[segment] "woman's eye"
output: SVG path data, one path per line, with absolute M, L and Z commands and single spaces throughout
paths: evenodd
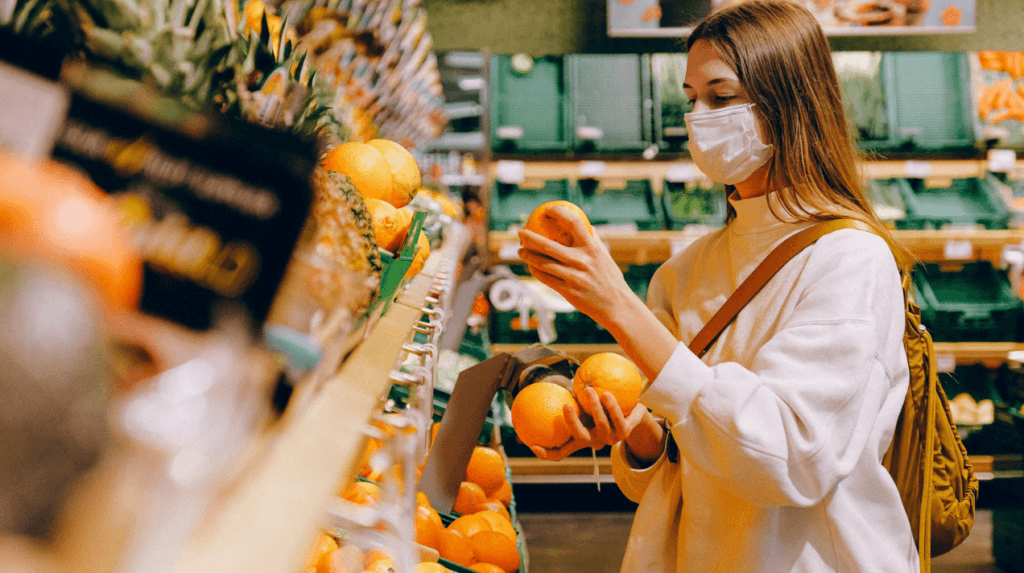
M 733 95 L 727 95 L 725 96 L 715 96 L 715 100 L 718 102 L 727 102 L 735 99 L 737 97 Z
M 687 100 L 689 105 L 692 106 L 695 104 L 696 99 L 695 98 L 691 98 Z

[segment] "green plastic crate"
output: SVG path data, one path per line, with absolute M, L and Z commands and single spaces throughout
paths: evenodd
M 664 214 L 657 204 L 650 180 L 628 180 L 622 188 L 610 187 L 592 179 L 581 179 L 578 183 L 578 193 L 576 203 L 587 215 L 592 224 L 635 225 L 638 230 L 665 230 Z
M 653 130 L 654 140 L 660 149 L 675 152 L 685 151 L 688 134 L 683 116 L 690 111 L 692 107 L 683 88 L 686 69 L 686 53 L 670 53 L 668 54 L 655 54 L 651 56 L 653 112 Z
M 881 52 L 833 52 L 832 57 L 839 81 L 848 124 L 861 148 L 881 148 L 893 145 L 893 138 L 890 134 L 890 112 L 886 95 Z
M 491 198 L 491 229 L 505 231 L 512 225 L 523 225 L 532 211 L 543 203 L 556 200 L 570 200 L 570 185 L 568 180 L 549 180 L 539 189 L 526 188 L 511 184 L 496 182 Z
M 959 270 L 942 270 L 940 264 L 934 263 L 921 264 L 915 271 L 913 277 L 923 324 L 929 329 L 935 341 L 1010 342 L 1020 340 L 1020 325 L 1024 312 L 1021 301 L 1012 290 L 1006 272 L 997 270 L 989 261 L 977 261 L 963 264 Z
M 644 103 L 650 101 L 650 56 L 633 54 L 600 55 L 588 54 L 566 56 L 566 65 L 571 116 L 573 147 L 581 151 L 641 151 L 652 143 L 650 107 Z
M 563 70 L 563 59 L 559 57 L 544 57 L 527 59 L 529 71 L 519 71 L 513 68 L 513 57 L 508 55 L 496 55 L 491 58 L 490 82 L 491 112 L 490 123 L 492 145 L 495 151 L 514 152 L 532 152 L 559 151 L 568 149 L 572 141 Z
M 977 178 L 953 179 L 949 188 L 926 187 L 926 181 L 921 179 L 898 179 L 906 209 L 906 217 L 895 222 L 897 229 L 939 229 L 950 226 L 982 227 L 988 229 L 1006 229 L 1010 218 L 1010 214 L 1003 200 L 995 189 L 991 174 L 984 179 Z
M 725 222 L 727 205 L 723 187 L 716 184 L 709 188 L 701 186 L 695 182 L 685 183 L 664 181 L 663 185 L 662 202 L 666 217 L 666 223 L 669 230 L 680 230 L 689 225 L 699 225 L 711 227 L 721 227 Z
M 895 225 L 895 222 L 907 218 L 907 209 L 900 183 L 897 179 L 884 179 L 882 180 L 869 180 L 867 188 L 869 199 L 876 214 L 885 224 Z

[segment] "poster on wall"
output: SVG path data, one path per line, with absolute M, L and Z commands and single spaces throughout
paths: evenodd
M 804 6 L 814 14 L 828 35 L 885 35 L 959 33 L 974 32 L 976 23 L 976 0 L 790 0 Z M 607 0 L 608 34 L 613 37 L 687 37 L 697 21 L 714 12 L 733 5 L 754 0 Z

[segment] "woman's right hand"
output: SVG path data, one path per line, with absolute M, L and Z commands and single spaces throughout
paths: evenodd
M 585 424 L 575 408 L 568 404 L 563 407 L 563 414 L 572 436 L 569 442 L 562 446 L 548 449 L 531 445 L 531 449 L 538 458 L 548 460 L 557 461 L 585 447 L 590 447 L 596 450 L 623 440 L 627 439 L 634 430 L 645 421 L 653 421 L 653 417 L 644 405 L 638 404 L 628 416 L 624 415 L 613 395 L 607 391 L 599 397 L 595 390 L 589 386 L 576 396 L 585 411 L 594 412 L 592 428 Z

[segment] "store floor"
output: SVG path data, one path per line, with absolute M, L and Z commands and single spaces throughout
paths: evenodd
M 518 516 L 526 538 L 530 573 L 618 573 L 633 517 L 630 512 L 610 512 L 606 513 L 522 513 Z M 933 560 L 932 573 L 1004 573 L 995 565 L 991 552 L 992 535 L 991 510 L 978 509 L 972 534 L 962 545 L 950 553 Z

